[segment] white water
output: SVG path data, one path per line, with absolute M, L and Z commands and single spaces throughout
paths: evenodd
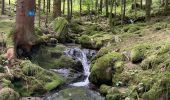
M 95 52 L 94 50 L 83 49 L 82 51 L 80 48 L 68 48 L 65 52 L 66 55 L 74 58 L 77 60 L 78 60 L 82 63 L 84 71 L 84 75 L 86 76 L 85 80 L 83 80 L 83 81 L 70 84 L 70 85 L 79 87 L 82 86 L 87 86 L 89 83 L 88 76 L 89 78 L 90 72 L 90 65 L 89 61 L 87 57 L 87 53 L 88 54 L 92 55 L 96 53 Z

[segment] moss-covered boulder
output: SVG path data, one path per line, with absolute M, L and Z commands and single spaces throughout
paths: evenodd
M 107 94 L 109 89 L 112 87 L 104 84 L 103 84 L 101 85 L 99 90 L 101 91 L 99 92 L 105 95 Z
M 0 100 L 19 100 L 20 96 L 17 92 L 10 88 L 4 88 L 0 90 Z
M 58 38 L 59 42 L 65 42 L 67 38 L 68 33 L 67 35 L 68 31 L 68 22 L 65 18 L 61 17 L 57 17 L 51 24 L 51 25 L 53 29 L 57 34 L 54 35 L 59 36 Z
M 138 63 L 142 61 L 144 59 L 147 52 L 146 51 L 149 47 L 150 49 L 150 45 L 144 44 L 140 44 L 142 45 L 138 45 L 134 47 L 131 51 L 131 53 L 130 57 L 132 62 L 134 63 Z
M 31 61 L 38 64 L 39 65 L 44 68 L 47 69 L 68 68 L 76 69 L 77 65 L 77 62 L 70 57 L 66 56 L 64 53 L 64 52 L 66 49 L 66 47 L 60 44 L 59 44 L 55 47 L 44 47 L 44 46 L 40 48 L 40 49 L 37 53 L 33 55 Z
M 21 95 L 22 96 L 40 95 L 57 87 L 64 83 L 64 81 L 65 79 L 59 75 L 53 72 L 46 70 L 35 64 L 27 60 L 20 62 L 19 68 L 15 67 L 12 71 L 12 76 L 13 74 L 14 78 L 15 79 L 11 80 L 14 87 L 15 91 L 19 92 Z
M 91 73 L 89 79 L 91 82 L 99 85 L 105 83 L 107 84 L 111 82 L 112 78 L 112 74 L 114 73 L 114 66 L 116 61 L 121 61 L 122 59 L 122 55 L 116 52 L 111 52 L 97 59 L 93 65 L 92 64 Z

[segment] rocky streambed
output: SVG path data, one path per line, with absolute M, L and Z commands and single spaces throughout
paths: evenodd
M 66 78 L 66 84 L 59 89 L 54 90 L 51 92 L 46 94 L 42 99 L 45 100 L 104 100 L 104 97 L 101 96 L 100 93 L 97 92 L 97 89 L 94 89 L 94 86 L 90 83 L 88 77 L 89 79 L 90 71 L 90 66 L 91 62 L 90 59 L 96 55 L 96 51 L 94 50 L 86 49 L 82 49 L 78 46 L 74 45 L 67 45 L 67 47 L 65 51 L 64 50 L 64 55 L 71 58 L 77 62 L 77 68 L 74 69 L 74 70 L 70 68 L 66 68 L 50 69 L 51 70 L 60 75 Z

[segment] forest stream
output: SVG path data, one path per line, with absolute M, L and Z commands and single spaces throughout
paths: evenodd
M 87 49 L 83 49 L 78 46 L 69 45 L 67 49 L 64 52 L 66 56 L 70 57 L 75 60 L 81 62 L 83 68 L 82 70 L 84 71 L 77 73 L 82 73 L 81 75 L 77 75 L 80 77 L 74 77 L 73 81 L 69 82 L 70 83 L 64 86 L 59 90 L 55 90 L 51 93 L 48 94 L 43 97 L 43 100 L 63 100 L 67 98 L 67 99 L 72 100 L 104 100 L 104 97 L 101 96 L 100 93 L 97 92 L 97 90 L 93 90 L 91 84 L 88 79 L 90 74 L 90 66 L 91 62 L 90 59 L 96 55 L 96 51 L 94 50 Z M 61 69 L 50 69 L 53 71 L 60 74 L 65 77 L 75 76 L 76 75 L 72 75 L 71 71 L 68 69 L 65 68 Z

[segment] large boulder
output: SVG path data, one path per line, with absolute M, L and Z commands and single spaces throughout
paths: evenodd
M 53 29 L 57 34 L 55 35 L 60 36 L 58 38 L 59 42 L 65 42 L 67 37 L 68 29 L 68 22 L 65 18 L 61 17 L 57 17 L 51 24 L 51 25 Z
M 14 85 L 14 89 L 22 95 L 20 96 L 30 96 L 40 94 L 42 94 L 51 90 L 63 84 L 65 79 L 59 75 L 53 72 L 46 70 L 35 64 L 34 64 L 28 60 L 23 60 L 25 61 L 21 61 L 21 63 L 12 70 L 11 71 L 12 74 L 14 78 L 15 79 L 11 80 L 13 85 Z
M 115 64 L 117 61 L 121 61 L 123 58 L 121 54 L 116 52 L 111 52 L 97 59 L 93 65 L 92 64 L 91 73 L 89 79 L 92 83 L 98 84 L 98 85 L 106 83 L 106 84 L 111 83 L 112 79 L 112 74 L 113 74 L 115 70 L 114 68 Z

